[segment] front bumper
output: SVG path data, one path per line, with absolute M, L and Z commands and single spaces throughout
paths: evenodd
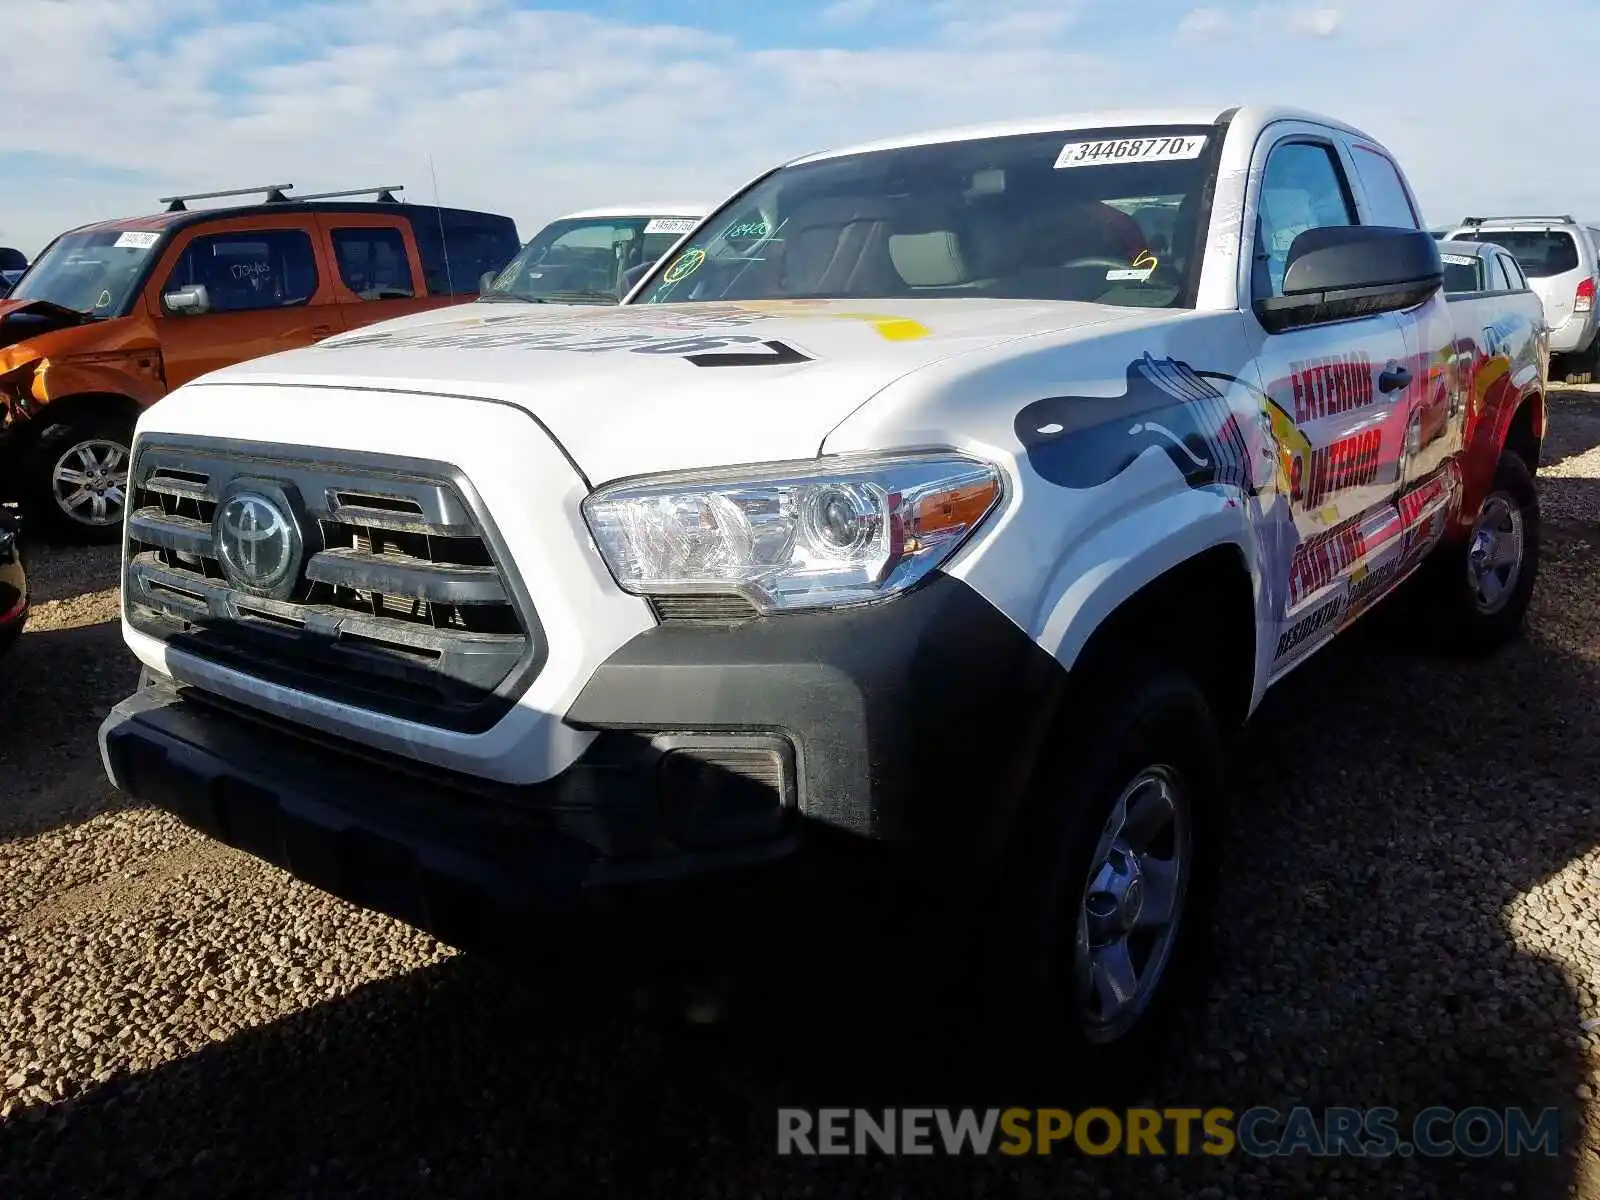
M 899 601 L 837 613 L 793 614 L 735 625 L 660 626 L 634 638 L 599 669 L 567 714 L 567 723 L 598 733 L 588 750 L 565 772 L 541 784 L 514 786 L 436 770 L 261 716 L 189 687 L 157 682 L 117 705 L 99 732 L 106 770 L 117 787 L 338 896 L 386 912 L 460 946 L 557 915 L 577 925 L 626 912 L 640 929 L 667 922 L 698 938 L 704 913 L 734 910 L 766 929 L 765 916 L 842 904 L 856 922 L 883 909 L 851 907 L 886 895 L 929 909 L 970 896 L 1000 855 L 1040 737 L 1053 718 L 1065 676 L 1053 659 L 962 582 L 941 576 Z M 698 916 L 657 898 L 665 891 L 683 899 Z

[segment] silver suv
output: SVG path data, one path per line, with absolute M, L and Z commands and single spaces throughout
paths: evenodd
M 1546 324 L 1551 329 L 1552 376 L 1570 383 L 1588 383 L 1599 369 L 1595 354 L 1600 348 L 1600 314 L 1596 308 L 1596 292 L 1600 282 L 1600 231 L 1566 216 L 1536 216 L 1468 217 L 1448 234 L 1446 240 L 1466 240 L 1497 244 L 1510 251 L 1522 267 L 1532 288 L 1543 302 Z

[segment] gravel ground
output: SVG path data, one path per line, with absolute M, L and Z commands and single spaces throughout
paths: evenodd
M 836 1103 L 869 1072 L 854 1045 L 801 1035 L 775 1056 L 734 1028 L 686 1038 L 639 1016 L 623 980 L 549 979 L 467 958 L 395 922 L 354 909 L 120 799 L 103 781 L 93 736 L 98 720 L 136 681 L 116 631 L 115 554 L 40 546 L 33 562 L 40 604 L 25 640 L 5 665 L 0 722 L 0 1195 L 424 1195 L 971 1196 L 1600 1196 L 1600 809 L 1595 786 L 1600 738 L 1600 393 L 1564 393 L 1554 410 L 1543 492 L 1547 524 L 1543 571 L 1527 639 L 1485 665 L 1457 666 L 1414 654 L 1377 618 L 1291 679 L 1259 714 L 1240 764 L 1243 813 L 1223 905 L 1216 979 L 1154 1094 L 1163 1106 L 1490 1105 L 1559 1106 L 1567 1119 L 1561 1160 L 1251 1160 L 803 1161 L 773 1156 L 774 1102 Z M 831 1094 L 807 1094 L 805 1079 L 833 1080 Z

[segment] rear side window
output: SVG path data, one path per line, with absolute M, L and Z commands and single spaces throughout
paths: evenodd
M 415 287 L 402 233 L 395 227 L 333 229 L 331 236 L 340 275 L 344 285 L 363 300 L 406 298 L 415 296 Z
M 1352 152 L 1352 158 L 1372 212 L 1370 224 L 1416 229 L 1422 227 L 1396 167 L 1388 157 L 1363 146 L 1354 146 Z
M 1504 255 L 1501 260 L 1513 290 L 1528 290 L 1528 282 L 1520 266 L 1515 259 L 1508 255 Z
M 476 295 L 480 278 L 485 272 L 502 270 L 521 249 L 513 222 L 508 218 L 501 219 L 435 210 L 431 213 L 416 213 L 412 222 L 429 294 Z
M 1497 292 L 1510 291 L 1510 282 L 1504 271 L 1503 258 L 1500 254 L 1493 254 L 1490 259 L 1489 265 L 1488 286 L 1489 290 Z
M 309 304 L 319 284 L 312 239 L 305 231 L 293 229 L 255 230 L 195 237 L 181 255 L 163 290 L 168 293 L 183 286 L 204 285 L 212 312 L 252 311 Z
M 1528 277 L 1538 279 L 1560 275 L 1578 269 L 1580 260 L 1576 241 L 1570 233 L 1561 230 L 1509 231 L 1476 229 L 1460 236 L 1476 241 L 1499 245 L 1511 253 Z

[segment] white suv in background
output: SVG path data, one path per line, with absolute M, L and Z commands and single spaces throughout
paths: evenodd
M 1581 224 L 1569 216 L 1511 216 L 1487 218 L 1467 217 L 1446 239 L 1494 243 L 1510 251 L 1522 267 L 1532 287 L 1543 303 L 1546 322 L 1550 329 L 1551 375 L 1571 383 L 1589 383 L 1600 366 L 1595 360 L 1600 346 L 1600 315 L 1596 309 L 1596 290 L 1600 283 L 1600 230 Z

